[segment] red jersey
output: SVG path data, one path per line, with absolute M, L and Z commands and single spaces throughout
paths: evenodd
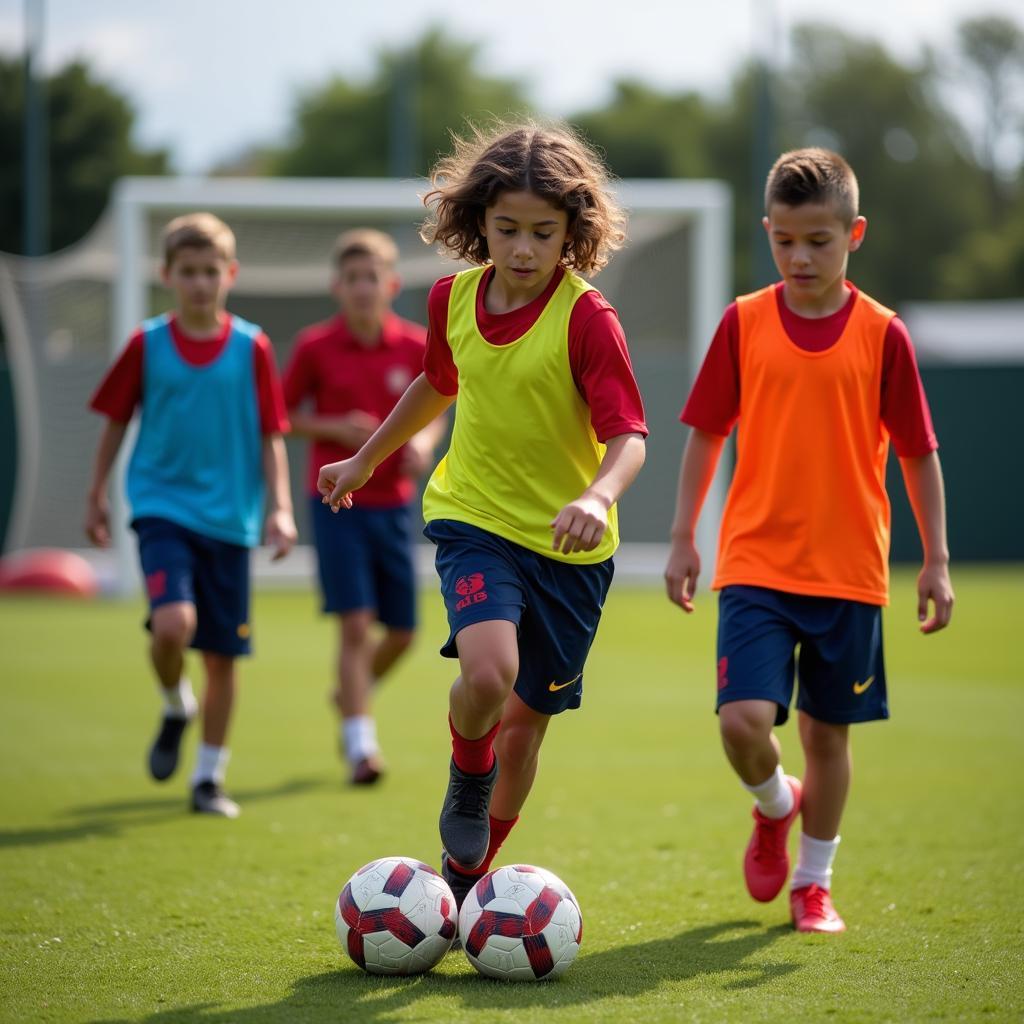
M 572 309 L 568 327 L 568 357 L 575 386 L 590 409 L 590 420 L 596 436 L 601 442 L 626 433 L 647 434 L 643 403 L 632 369 L 625 337 L 615 310 L 597 290 L 590 290 L 579 297 Z M 448 311 L 454 277 L 441 278 L 433 287 L 428 298 L 428 317 L 429 329 L 424 367 L 428 381 L 440 394 L 451 395 L 458 393 L 458 374 L 448 342 Z M 543 293 L 523 307 L 501 314 L 488 313 L 483 299 L 494 268 L 489 266 L 481 277 L 476 297 L 476 321 L 481 334 L 489 343 L 500 346 L 516 341 L 530 329 L 544 310 L 564 275 L 564 268 L 558 267 Z
M 143 400 L 143 374 L 144 340 L 141 328 L 134 332 L 104 377 L 90 401 L 90 408 L 119 423 L 128 423 Z M 287 432 L 289 426 L 272 347 L 267 334 L 261 333 L 255 339 L 253 347 L 254 372 L 261 429 L 264 436 Z M 177 352 L 186 363 L 195 366 L 207 365 L 215 361 L 223 350 L 231 331 L 231 317 L 225 317 L 222 331 L 213 339 L 196 339 L 186 334 L 178 325 L 176 317 L 170 319 L 170 329 Z
M 422 372 L 426 333 L 422 327 L 392 314 L 385 319 L 377 343 L 368 347 L 350 331 L 342 314 L 300 331 L 284 376 L 284 397 L 289 410 L 311 400 L 316 416 L 340 416 L 358 410 L 384 420 L 412 381 Z M 416 480 L 400 473 L 401 448 L 379 465 L 370 479 L 358 494 L 361 507 L 392 507 L 408 503 L 415 494 Z M 310 494 L 318 494 L 316 485 L 320 466 L 353 456 L 354 452 L 332 441 L 317 439 L 310 445 L 307 482 Z

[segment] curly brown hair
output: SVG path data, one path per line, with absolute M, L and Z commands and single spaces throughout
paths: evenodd
M 599 154 L 572 129 L 564 124 L 543 125 L 533 120 L 512 123 L 497 121 L 483 130 L 470 122 L 468 138 L 452 133 L 454 151 L 436 164 L 430 176 L 432 188 L 422 198 L 430 212 L 419 233 L 427 244 L 437 244 L 440 251 L 480 266 L 490 261 L 487 241 L 480 231 L 485 211 L 506 191 L 530 191 L 568 214 L 568 235 L 561 262 L 579 273 L 592 274 L 603 268 L 625 239 L 626 216 L 610 192 L 610 176 Z

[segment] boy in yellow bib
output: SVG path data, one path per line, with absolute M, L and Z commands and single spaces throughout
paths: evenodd
M 451 632 L 441 654 L 459 659 L 460 673 L 450 691 L 449 714 L 452 748 L 449 784 L 440 816 L 442 869 L 460 904 L 477 877 L 486 872 L 514 824 L 534 782 L 541 743 L 552 715 L 581 705 L 584 665 L 613 573 L 611 557 L 618 543 L 616 503 L 640 470 L 644 460 L 645 414 L 615 310 L 575 272 L 598 272 L 623 239 L 623 217 L 610 195 L 598 156 L 564 128 L 548 129 L 526 122 L 457 141 L 454 153 L 437 165 L 425 203 L 433 210 L 422 237 L 477 267 L 438 281 L 428 298 L 429 332 L 423 371 L 378 430 L 351 459 L 322 467 L 317 488 L 334 510 L 347 507 L 381 461 L 458 399 L 450 449 L 429 480 L 424 499 L 425 534 L 433 541 Z

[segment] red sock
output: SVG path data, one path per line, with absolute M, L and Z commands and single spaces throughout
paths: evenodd
M 457 768 L 467 774 L 484 775 L 491 771 L 494 763 L 493 743 L 500 726 L 500 721 L 481 738 L 470 740 L 463 737 L 456 731 L 449 714 L 449 725 L 452 738 L 453 759 Z
M 518 816 L 510 820 L 497 819 L 491 814 L 489 818 L 490 828 L 490 838 L 487 852 L 483 861 L 476 869 L 466 869 L 456 862 L 452 862 L 459 870 L 465 873 L 475 875 L 482 875 L 489 871 L 495 857 L 514 826 L 519 820 Z

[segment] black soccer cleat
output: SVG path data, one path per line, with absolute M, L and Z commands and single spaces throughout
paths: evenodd
M 160 729 L 149 751 L 148 764 L 151 776 L 158 781 L 163 781 L 169 778 L 177 768 L 181 743 L 184 732 L 190 720 L 189 718 L 164 715 L 162 719 Z
M 442 851 L 441 860 L 441 875 L 452 891 L 455 898 L 457 910 L 461 910 L 464 900 L 473 887 L 483 876 L 482 874 L 472 874 L 461 870 L 453 865 L 446 851 Z
M 226 795 L 220 785 L 211 780 L 205 780 L 196 784 L 193 788 L 191 806 L 193 812 L 231 818 L 237 818 L 241 812 L 239 805 Z
M 470 868 L 478 866 L 485 858 L 489 843 L 489 801 L 498 773 L 497 759 L 487 775 L 473 775 L 462 772 L 452 759 L 450 766 L 450 779 L 439 819 L 439 826 L 442 843 L 449 856 L 460 864 Z

